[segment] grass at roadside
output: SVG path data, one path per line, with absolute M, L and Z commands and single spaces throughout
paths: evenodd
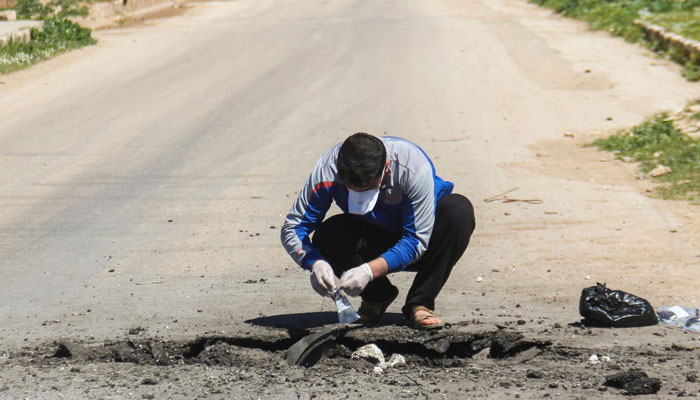
M 616 36 L 620 36 L 631 42 L 641 42 L 652 49 L 668 56 L 685 67 L 683 75 L 690 80 L 700 80 L 700 60 L 687 55 L 678 49 L 668 48 L 657 42 L 646 40 L 643 29 L 633 23 L 635 19 L 639 19 L 660 25 L 665 29 L 696 40 L 700 32 L 700 22 L 697 18 L 700 14 L 700 0 L 529 0 L 532 2 L 552 9 L 561 14 L 586 21 L 595 29 L 606 30 Z
M 644 18 L 644 20 L 653 24 L 661 26 L 666 30 L 680 35 L 686 38 L 700 42 L 700 8 L 690 11 L 673 11 L 665 13 L 651 15 Z
M 18 0 L 14 7 L 19 19 L 34 19 L 43 21 L 43 29 L 31 28 L 31 43 L 13 43 L 0 48 L 0 74 L 12 72 L 20 70 L 57 55 L 77 48 L 96 43 L 91 34 L 91 30 L 83 27 L 67 19 L 71 16 L 82 16 L 87 15 L 87 8 L 78 0 L 53 0 L 43 3 L 38 0 Z
M 22 69 L 67 51 L 87 45 L 94 44 L 95 40 L 91 36 L 91 30 L 80 26 L 62 17 L 45 17 L 42 29 L 33 28 L 31 33 L 32 39 L 30 43 L 13 43 L 0 48 L 0 73 L 8 73 Z
M 631 129 L 620 132 L 610 137 L 597 140 L 592 144 L 602 149 L 615 152 L 618 159 L 622 159 L 639 162 L 641 171 L 646 175 L 660 166 L 666 166 L 671 171 L 654 178 L 661 182 L 666 184 L 656 190 L 662 198 L 688 200 L 692 202 L 700 202 L 700 138 L 694 138 L 680 131 L 674 127 L 673 121 L 667 114 L 662 113 L 642 124 Z M 690 119 L 700 120 L 700 112 L 696 112 Z

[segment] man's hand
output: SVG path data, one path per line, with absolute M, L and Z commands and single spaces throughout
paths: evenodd
M 367 285 L 373 278 L 373 273 L 368 263 L 364 263 L 364 264 L 346 271 L 341 277 L 339 289 L 344 290 L 345 293 L 353 297 L 360 295 Z
M 323 260 L 317 260 L 312 266 L 310 280 L 312 288 L 321 296 L 330 296 L 331 291 L 335 288 L 334 273 L 329 263 Z

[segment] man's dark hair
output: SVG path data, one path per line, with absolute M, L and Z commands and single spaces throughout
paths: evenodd
M 364 187 L 369 185 L 381 175 L 385 165 L 386 159 L 386 150 L 382 141 L 378 138 L 369 134 L 360 132 L 352 135 L 347 138 L 340 147 L 337 162 L 338 173 L 343 182 L 347 185 L 354 187 Z

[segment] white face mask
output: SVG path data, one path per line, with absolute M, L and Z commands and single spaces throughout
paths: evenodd
M 384 173 L 383 171 L 380 181 L 380 187 L 360 192 L 348 189 L 348 213 L 359 215 L 364 215 L 372 211 L 377 202 L 380 191 L 381 183 L 383 181 Z
M 351 189 L 348 189 L 348 209 L 349 213 L 360 215 L 364 215 L 372 211 L 377 201 L 379 195 L 380 189 L 372 189 L 360 192 L 355 191 Z

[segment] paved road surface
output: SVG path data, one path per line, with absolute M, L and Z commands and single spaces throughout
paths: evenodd
M 312 165 L 324 150 L 356 131 L 403 136 L 420 144 L 433 157 L 439 174 L 456 183 L 457 191 L 471 197 L 477 209 L 478 231 L 438 301 L 439 313 L 453 322 L 478 318 L 485 323 L 497 323 L 505 316 L 576 321 L 579 289 L 598 280 L 662 302 L 697 304 L 698 224 L 691 207 L 649 199 L 629 166 L 599 160 L 607 155 L 580 146 L 605 132 L 637 123 L 658 110 L 677 108 L 698 92 L 698 85 L 683 81 L 674 65 L 650 56 L 646 51 L 521 1 L 383 0 L 312 0 L 298 1 L 244 0 L 191 3 L 182 15 L 126 29 L 97 32 L 100 43 L 0 80 L 0 214 L 0 333 L 7 344 L 58 337 L 122 337 L 130 328 L 143 327 L 150 334 L 179 336 L 248 329 L 243 321 L 265 315 L 333 311 L 333 304 L 314 295 L 306 277 L 278 245 L 281 221 Z M 486 203 L 481 200 L 515 187 L 512 197 L 543 199 L 544 204 Z M 411 275 L 395 277 L 405 291 Z M 389 311 L 399 312 L 399 301 Z

